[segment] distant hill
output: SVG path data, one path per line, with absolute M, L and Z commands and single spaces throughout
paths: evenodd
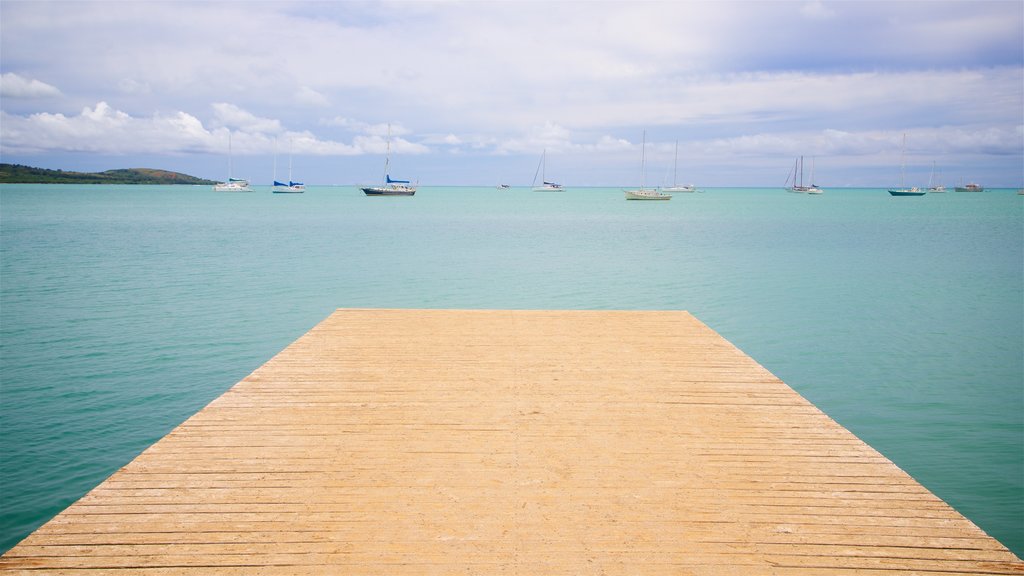
M 110 170 L 98 173 L 86 173 L 58 170 L 52 170 L 14 164 L 0 164 L 0 183 L 66 183 L 89 184 L 163 184 L 210 185 L 216 182 L 166 170 L 138 168 Z

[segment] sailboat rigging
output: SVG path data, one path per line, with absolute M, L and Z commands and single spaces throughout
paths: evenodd
M 533 191 L 564 191 L 563 185 L 553 182 L 546 181 L 546 148 L 543 152 L 531 185 Z M 540 175 L 542 184 L 540 186 L 536 185 L 538 173 Z
M 416 187 L 412 186 L 408 180 L 401 180 L 391 179 L 389 173 L 390 151 L 391 128 L 389 122 L 388 127 L 385 162 L 384 169 L 384 182 L 382 186 L 371 186 L 361 188 L 366 196 L 413 196 L 416 191 Z
M 889 189 L 888 192 L 893 196 L 922 196 L 927 192 L 916 187 L 906 188 L 905 185 L 905 150 L 906 136 L 904 132 L 903 137 L 903 141 L 901 149 L 901 160 L 900 183 L 900 187 L 895 189 Z
M 645 159 L 646 137 L 646 131 L 644 131 L 642 144 L 641 167 L 641 186 L 637 189 L 624 191 L 626 200 L 671 200 L 672 196 L 657 190 L 645 188 Z
M 805 186 L 803 182 L 804 162 L 804 157 L 800 156 L 795 160 L 794 169 L 787 178 L 786 184 L 787 186 L 792 178 L 792 185 L 786 189 L 791 192 L 810 194 L 821 194 L 823 191 L 813 183 L 814 177 L 814 159 L 812 156 L 812 164 L 810 181 L 812 182 L 809 186 Z
M 946 192 L 946 188 L 943 184 L 939 183 L 939 184 L 934 183 L 935 177 L 935 161 L 933 161 L 933 165 L 931 174 L 929 180 L 929 184 L 928 191 L 930 192 L 939 193 Z
M 289 143 L 289 159 L 288 180 L 287 184 L 277 181 L 276 177 L 277 159 L 277 142 L 275 138 L 274 174 L 272 193 L 305 193 L 305 185 L 300 182 L 296 182 L 292 181 L 292 164 L 291 143 Z
M 232 178 L 232 142 L 231 133 L 229 129 L 228 134 L 228 177 L 227 181 L 215 184 L 212 189 L 217 192 L 252 192 L 253 190 L 250 186 L 249 181 L 245 179 Z
M 660 188 L 664 192 L 695 192 L 695 188 L 692 184 L 684 185 L 680 185 L 677 183 L 678 163 L 678 140 L 675 141 L 675 157 L 673 175 L 673 182 L 672 186 Z

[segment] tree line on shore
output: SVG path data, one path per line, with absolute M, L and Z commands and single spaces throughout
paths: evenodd
M 0 167 L 0 183 L 38 183 L 61 184 L 160 184 L 211 185 L 216 182 L 180 173 L 164 170 L 144 168 L 117 169 L 96 173 L 89 173 L 38 168 L 24 165 L 2 163 Z

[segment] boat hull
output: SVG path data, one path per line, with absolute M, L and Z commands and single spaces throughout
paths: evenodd
M 212 189 L 216 192 L 253 192 L 254 190 L 246 184 L 246 186 L 242 186 L 227 184 L 229 185 L 215 185 Z
M 662 192 L 669 193 L 692 193 L 697 191 L 693 186 L 672 186 L 670 187 L 663 187 L 659 190 Z
M 413 196 L 416 191 L 414 188 L 389 188 L 371 187 L 361 188 L 365 195 L 370 196 Z
M 917 189 L 891 189 L 887 191 L 893 196 L 922 196 L 926 194 L 926 191 L 921 190 Z
M 626 190 L 624 192 L 626 200 L 638 200 L 642 201 L 646 200 L 650 201 L 671 200 L 672 196 L 671 195 L 662 193 L 655 190 Z
M 963 187 L 955 187 L 955 192 L 983 192 L 984 190 L 983 186 L 973 185 L 968 185 Z

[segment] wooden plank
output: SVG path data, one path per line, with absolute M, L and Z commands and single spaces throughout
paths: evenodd
M 576 574 L 580 573 L 846 575 L 890 573 L 937 574 L 1024 574 L 1022 561 L 713 331 L 685 312 L 630 311 L 339 310 L 0 558 L 0 570 L 36 574 L 336 574 Z

